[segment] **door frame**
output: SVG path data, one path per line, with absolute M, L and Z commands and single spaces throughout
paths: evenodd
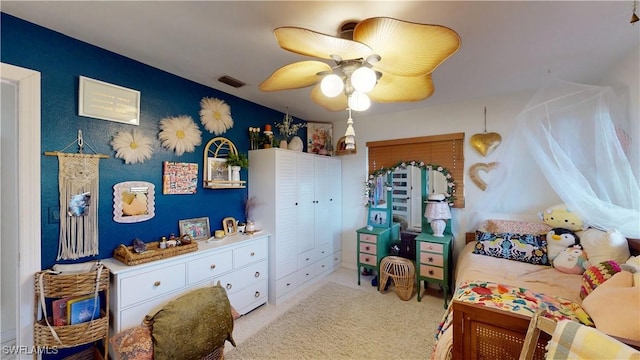
M 1 78 L 18 83 L 18 183 L 18 280 L 16 329 L 16 345 L 19 349 L 23 346 L 32 347 L 34 343 L 33 334 L 35 289 L 34 288 L 34 274 L 41 270 L 41 176 L 40 166 L 41 132 L 41 77 L 40 72 L 3 63 L 0 63 Z

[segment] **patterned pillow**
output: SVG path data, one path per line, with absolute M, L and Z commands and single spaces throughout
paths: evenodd
M 531 234 L 545 234 L 550 231 L 552 227 L 542 222 L 533 222 L 514 220 L 510 220 L 490 219 L 483 222 L 479 228 L 481 231 L 493 233 L 504 233 Z
M 583 299 L 595 289 L 595 288 L 603 283 L 617 273 L 621 271 L 619 264 L 612 260 L 608 260 L 592 266 L 583 273 L 582 280 L 582 284 L 580 290 L 580 298 Z
M 542 234 L 493 233 L 489 232 L 476 231 L 476 244 L 473 252 L 476 254 L 484 255 L 518 261 L 539 265 L 550 265 L 547 255 L 547 246 L 546 235 Z
M 125 330 L 117 334 L 109 340 L 113 349 L 117 360 L 153 360 L 153 346 L 151 333 L 149 327 L 145 326 L 140 326 Z

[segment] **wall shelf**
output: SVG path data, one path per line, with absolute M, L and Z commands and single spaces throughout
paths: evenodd
M 232 180 L 231 169 L 226 164 L 227 157 L 231 154 L 237 155 L 238 153 L 236 146 L 230 140 L 223 137 L 215 137 L 207 143 L 204 150 L 203 171 L 203 188 L 208 189 L 237 189 L 246 188 L 246 181 L 238 180 Z

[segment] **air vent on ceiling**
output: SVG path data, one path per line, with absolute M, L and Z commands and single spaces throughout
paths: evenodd
M 246 83 L 226 75 L 225 75 L 218 78 L 218 81 L 233 87 L 235 88 L 239 88 L 246 85 Z

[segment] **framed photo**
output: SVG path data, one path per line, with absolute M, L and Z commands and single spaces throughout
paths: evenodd
M 224 218 L 222 222 L 224 231 L 225 231 L 225 235 L 232 235 L 237 233 L 238 232 L 237 223 L 236 219 L 232 217 L 226 217 L 228 218 Z
M 385 227 L 383 228 L 389 227 L 389 212 L 385 209 L 386 210 L 380 209 L 381 210 L 375 209 L 369 209 L 369 217 L 368 224 L 374 227 Z
M 333 127 L 331 123 L 317 123 L 307 122 L 307 152 L 322 155 L 327 155 L 331 156 L 333 151 Z
M 155 216 L 155 207 L 154 184 L 149 182 L 137 181 L 120 182 L 114 185 L 114 192 L 113 221 L 120 223 L 135 223 L 149 220 Z
M 211 237 L 210 230 L 209 217 L 202 217 L 200 218 L 195 218 L 191 219 L 179 220 L 180 237 L 187 234 L 194 240 L 205 240 Z
M 79 77 L 79 103 L 78 108 L 79 116 L 83 116 L 133 125 L 139 125 L 140 115 L 140 91 L 134 90 L 93 79 L 82 76 Z
M 208 167 L 207 172 L 208 176 L 207 180 L 214 181 L 226 181 L 230 180 L 228 168 L 226 164 L 226 158 L 222 158 L 208 157 Z

